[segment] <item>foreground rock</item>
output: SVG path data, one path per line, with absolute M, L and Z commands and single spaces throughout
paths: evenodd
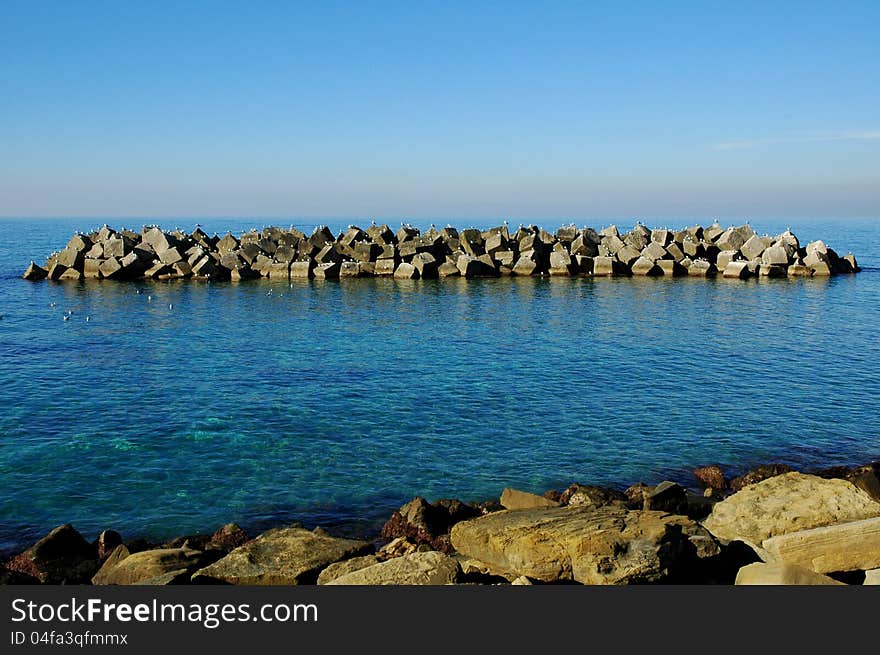
M 762 546 L 774 561 L 801 566 L 819 573 L 839 572 L 874 569 L 880 565 L 880 518 L 858 520 L 779 535 L 763 541 Z
M 435 551 L 418 552 L 371 565 L 340 576 L 327 583 L 329 585 L 442 585 L 453 584 L 457 581 L 460 571 L 458 561 L 443 553 Z
M 317 585 L 326 585 L 338 578 L 362 569 L 378 564 L 381 560 L 375 555 L 371 554 L 352 558 L 331 564 L 324 569 L 318 576 L 317 581 Z
M 456 524 L 451 533 L 452 542 L 458 552 L 497 568 L 544 582 L 575 581 L 587 584 L 626 584 L 664 581 L 673 577 L 690 562 L 702 556 L 715 556 L 718 552 L 717 546 L 708 533 L 696 523 L 686 518 L 657 511 L 640 511 L 611 506 L 599 507 L 580 506 L 574 507 L 504 511 Z
M 125 545 L 117 547 L 91 581 L 96 585 L 168 584 L 185 580 L 191 572 L 218 558 L 210 553 L 189 548 L 167 548 L 147 550 L 130 554 Z
M 44 584 L 87 584 L 100 566 L 97 549 L 83 538 L 81 534 L 70 524 L 65 524 L 54 529 L 30 548 L 8 561 L 5 566 L 12 572 L 31 577 Z
M 735 585 L 844 585 L 842 583 L 808 569 L 793 565 L 757 562 L 746 566 L 740 569 L 735 580 Z
M 384 539 L 391 540 L 402 537 L 416 544 L 425 544 L 434 549 L 448 554 L 454 552 L 449 537 L 450 528 L 458 522 L 478 516 L 482 513 L 479 508 L 453 499 L 441 499 L 432 504 L 421 497 L 417 497 L 396 511 L 381 530 L 381 535 Z
M 297 527 L 273 529 L 235 549 L 215 563 L 196 572 L 192 577 L 192 581 L 198 583 L 222 583 L 244 585 L 294 585 L 315 583 L 321 571 L 330 564 L 356 556 L 368 554 L 372 549 L 371 544 L 361 541 L 336 538 Z
M 845 480 L 829 479 L 794 472 L 775 476 L 747 487 L 717 504 L 703 524 L 713 535 L 724 542 L 739 540 L 756 546 L 773 536 L 837 523 L 880 516 L 880 505 L 866 493 Z
M 542 496 L 509 488 L 505 488 L 502 493 L 500 499 L 500 504 L 507 510 L 556 507 L 561 503 Z

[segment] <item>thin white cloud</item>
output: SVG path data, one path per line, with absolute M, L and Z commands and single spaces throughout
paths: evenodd
M 771 145 L 845 141 L 880 140 L 880 130 L 869 130 L 865 131 L 833 132 L 811 133 L 773 137 L 733 140 L 714 144 L 712 148 L 719 151 L 740 150 L 752 149 Z

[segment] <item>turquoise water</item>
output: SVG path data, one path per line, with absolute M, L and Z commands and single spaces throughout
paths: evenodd
M 29 283 L 18 278 L 27 263 L 63 246 L 73 231 L 97 228 L 97 221 L 72 220 L 0 221 L 0 550 L 30 542 L 57 524 L 70 521 L 88 536 L 111 526 L 129 537 L 159 538 L 212 529 L 232 519 L 253 530 L 294 520 L 363 535 L 414 495 L 471 499 L 494 497 L 507 485 L 538 492 L 574 481 L 619 485 L 670 478 L 690 482 L 690 467 L 717 462 L 734 472 L 770 460 L 810 467 L 880 458 L 880 348 L 876 328 L 880 303 L 880 221 L 791 221 L 802 241 L 820 237 L 841 253 L 854 251 L 864 273 L 821 280 L 575 279 L 394 280 L 372 279 L 293 283 Z M 203 221 L 206 231 L 262 227 L 263 221 Z M 790 223 L 752 221 L 757 231 L 783 231 Z M 166 221 L 162 226 L 192 228 L 193 221 Z M 114 226 L 139 228 L 142 221 L 117 221 Z

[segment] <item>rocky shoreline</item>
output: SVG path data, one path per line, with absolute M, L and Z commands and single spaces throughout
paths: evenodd
M 652 486 L 640 483 L 622 490 L 577 483 L 541 495 L 505 488 L 498 501 L 472 503 L 446 498 L 431 503 L 418 496 L 394 512 L 373 541 L 335 537 L 319 527 L 311 531 L 297 524 L 271 529 L 253 538 L 233 523 L 223 526 L 211 535 L 186 536 L 161 544 L 124 540 L 118 532 L 106 530 L 90 543 L 70 524 L 57 527 L 32 546 L 8 560 L 0 567 L 0 584 L 168 585 L 173 584 L 305 585 L 588 584 L 880 584 L 880 461 L 862 466 L 838 467 L 803 474 L 781 464 L 764 465 L 728 481 L 722 468 L 712 465 L 693 470 L 705 493 L 697 494 L 670 480 Z
M 335 236 L 327 227 L 317 227 L 310 236 L 292 228 L 267 227 L 238 235 L 210 236 L 198 227 L 190 233 L 145 227 L 139 232 L 104 227 L 90 234 L 75 234 L 63 250 L 51 254 L 42 267 L 32 261 L 22 276 L 28 280 L 82 280 L 193 279 L 238 281 L 259 278 L 275 280 L 391 277 L 398 279 L 517 276 L 719 276 L 738 279 L 753 277 L 820 277 L 859 272 L 859 267 L 853 254 L 841 256 L 819 239 L 804 245 L 791 230 L 774 236 L 756 234 L 748 224 L 724 228 L 716 222 L 707 227 L 696 225 L 680 231 L 636 225 L 630 232 L 621 232 L 614 224 L 599 231 L 588 227 L 564 226 L 552 233 L 532 224 L 511 231 L 506 224 L 485 230 L 432 227 L 424 232 L 404 224 L 395 233 L 386 225 L 373 225 L 365 230 L 353 225 Z

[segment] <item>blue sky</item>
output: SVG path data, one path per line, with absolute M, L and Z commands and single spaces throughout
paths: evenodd
M 880 2 L 577 3 L 457 2 L 224 3 L 0 2 L 0 216 L 193 216 L 533 218 L 550 217 L 739 217 L 880 216 Z

